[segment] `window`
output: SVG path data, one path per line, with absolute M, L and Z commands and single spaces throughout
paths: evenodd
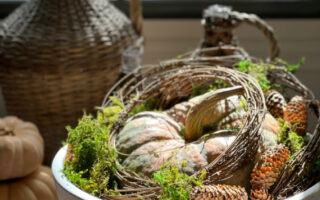
M 320 0 L 142 0 L 144 13 L 144 18 L 201 18 L 203 9 L 212 4 L 223 4 L 232 6 L 236 10 L 250 13 L 254 13 L 264 18 L 266 17 L 270 18 L 295 17 L 320 17 Z M 0 19 L 6 16 L 11 12 L 25 0 L 0 0 Z M 116 6 L 125 12 L 128 12 L 128 0 L 111 0 Z

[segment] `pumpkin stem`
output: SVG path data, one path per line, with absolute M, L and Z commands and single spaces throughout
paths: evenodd
M 0 136 L 8 136 L 6 135 L 13 136 L 14 135 L 12 131 L 9 131 L 3 128 L 0 128 Z
M 193 141 L 202 136 L 203 132 L 203 124 L 204 118 L 209 115 L 208 114 L 208 112 L 212 111 L 208 108 L 213 108 L 219 101 L 225 99 L 230 96 L 237 95 L 242 95 L 244 92 L 244 88 L 241 86 L 234 86 L 236 87 L 231 87 L 209 92 L 200 97 L 197 101 L 188 112 L 186 120 L 186 133 L 185 137 L 187 141 Z

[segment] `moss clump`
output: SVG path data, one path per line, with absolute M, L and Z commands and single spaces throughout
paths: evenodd
M 164 163 L 161 168 L 158 172 L 154 173 L 154 181 L 160 184 L 161 188 L 161 193 L 159 197 L 160 200 L 187 200 L 189 199 L 189 195 L 192 190 L 193 186 L 201 186 L 203 182 L 204 177 L 207 171 L 203 171 L 199 178 L 191 176 L 188 175 L 182 172 L 174 162 L 170 161 L 171 162 Z M 182 165 L 183 168 L 186 164 L 184 161 Z
M 159 99 L 155 97 L 152 97 L 148 99 L 144 102 L 134 107 L 130 113 L 129 117 L 130 116 L 133 116 L 141 112 L 147 111 L 151 111 L 155 110 L 157 106 L 159 103 Z
M 65 166 L 64 173 L 70 181 L 82 189 L 88 192 L 98 196 L 105 194 L 111 194 L 115 193 L 112 189 L 116 189 L 117 185 L 114 173 L 116 169 L 116 161 L 117 155 L 115 149 L 108 145 L 109 137 L 109 131 L 112 126 L 118 119 L 119 113 L 123 110 L 123 106 L 115 99 L 112 99 L 114 105 L 110 107 L 102 109 L 98 114 L 98 119 L 95 119 L 91 116 L 85 114 L 78 124 L 75 128 L 67 127 L 68 135 L 67 142 L 69 145 L 68 152 L 72 158 L 65 161 Z
M 272 65 L 267 65 L 261 62 L 260 64 L 256 64 L 251 62 L 248 60 L 243 60 L 245 61 L 241 61 L 235 65 L 237 65 L 237 71 L 247 73 L 254 77 L 259 84 L 263 91 L 268 91 L 271 87 L 271 82 L 268 80 L 267 75 L 267 71 L 274 68 L 274 66 Z
M 277 64 L 284 65 L 286 70 L 292 73 L 295 73 L 305 61 L 305 59 L 306 58 L 302 57 L 297 64 L 294 64 L 292 65 L 285 61 L 279 58 L 276 59 L 275 63 Z
M 263 91 L 267 91 L 271 89 L 271 88 L 275 89 L 276 88 L 280 88 L 282 87 L 278 84 L 273 83 L 272 85 L 268 78 L 268 71 L 273 69 L 277 66 L 274 65 L 282 65 L 280 68 L 293 73 L 297 71 L 299 67 L 303 64 L 305 59 L 303 57 L 299 62 L 299 63 L 295 65 L 291 65 L 287 62 L 283 60 L 278 58 L 274 63 L 270 63 L 266 64 L 261 61 L 259 64 L 253 63 L 251 61 L 247 60 L 240 61 L 240 62 L 236 64 L 237 68 L 237 71 L 247 73 L 254 77 L 259 84 Z
M 113 105 L 106 108 L 104 108 L 98 107 L 97 109 L 99 110 L 97 114 L 97 120 L 105 125 L 109 128 L 111 128 L 112 125 L 117 122 L 119 118 L 119 114 L 123 111 L 124 107 L 120 102 L 119 100 L 113 97 L 110 97 L 110 98 L 113 103 Z
M 291 155 L 295 155 L 303 146 L 305 142 L 305 139 L 301 136 L 300 136 L 295 132 L 293 131 L 296 125 L 292 125 L 282 119 L 278 119 L 278 123 L 280 127 L 281 132 L 280 130 L 279 142 L 284 144 L 290 149 Z
M 199 96 L 208 92 L 217 90 L 221 88 L 225 88 L 230 86 L 221 80 L 216 80 L 212 83 L 202 83 L 197 85 L 193 88 L 193 92 L 192 93 L 189 97 L 189 99 L 193 98 L 197 96 Z

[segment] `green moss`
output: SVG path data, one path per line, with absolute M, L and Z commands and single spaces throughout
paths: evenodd
M 178 55 L 177 58 L 178 59 L 182 59 L 182 55 Z
M 236 109 L 237 112 L 240 112 L 242 110 L 246 110 L 247 108 L 247 103 L 246 99 L 242 98 L 240 104 Z
M 74 151 L 74 156 L 75 160 L 72 163 L 74 170 L 79 171 L 84 171 L 91 168 L 93 164 L 97 157 L 97 152 L 98 150 L 96 145 L 97 141 L 96 142 L 96 137 L 101 134 L 105 134 L 106 130 L 99 125 L 98 121 L 94 120 L 92 116 L 84 115 L 82 119 L 79 122 L 77 127 L 73 129 L 70 126 L 66 127 L 69 134 L 67 139 L 67 143 L 71 145 Z
M 198 85 L 193 88 L 193 92 L 190 97 L 190 98 L 194 98 L 193 97 L 201 95 L 207 92 L 208 92 L 210 86 L 209 85 L 205 83 L 202 83 Z
M 148 111 L 154 111 L 159 103 L 159 99 L 155 97 L 153 97 L 146 100 L 146 101 L 134 107 L 130 113 L 130 116 L 133 116 L 141 112 Z
M 201 186 L 203 182 L 204 177 L 206 173 L 204 170 L 198 179 L 197 177 L 190 176 L 182 172 L 174 162 L 170 161 L 171 162 L 164 163 L 161 168 L 158 172 L 154 173 L 154 181 L 160 184 L 161 188 L 161 193 L 159 197 L 160 200 L 185 200 L 189 199 L 189 195 L 192 190 L 193 186 Z M 182 167 L 186 166 L 186 162 L 182 163 Z
M 297 133 L 293 131 L 295 126 L 292 126 L 287 122 L 282 119 L 278 119 L 278 123 L 280 127 L 281 132 L 280 130 L 279 142 L 284 144 L 290 149 L 291 155 L 295 155 L 303 146 L 305 142 L 304 138 L 303 137 L 298 135 Z
M 275 63 L 277 64 L 284 65 L 286 70 L 290 72 L 295 73 L 305 61 L 305 59 L 306 58 L 302 57 L 297 64 L 293 65 L 289 64 L 289 63 L 279 58 L 277 58 Z
M 71 165 L 70 166 L 65 168 L 63 171 L 63 172 L 66 176 L 68 180 L 83 190 L 88 192 L 95 191 L 97 187 L 98 187 L 96 183 L 95 183 L 91 180 L 83 177 L 87 170 L 83 171 L 75 171 Z M 65 165 L 67 164 L 66 162 Z
M 293 73 L 297 71 L 299 67 L 303 64 L 305 59 L 303 58 L 295 65 L 291 65 L 287 62 L 281 59 L 277 58 L 275 62 L 271 63 L 263 63 L 262 60 L 259 64 L 255 63 L 250 62 L 252 61 L 246 60 L 240 61 L 240 62 L 236 64 L 237 68 L 238 71 L 242 72 L 247 73 L 254 77 L 259 84 L 263 91 L 267 91 L 272 88 L 273 89 L 281 88 L 282 87 L 278 84 L 271 83 L 268 79 L 268 71 L 275 68 L 275 65 L 281 65 L 283 69 Z
M 120 102 L 119 100 L 113 97 L 110 97 L 110 98 L 113 103 L 113 105 L 106 108 L 102 108 L 98 107 L 97 120 L 110 128 L 114 123 L 118 121 L 119 117 L 119 114 L 123 111 L 124 107 Z
M 241 61 L 235 65 L 237 65 L 237 70 L 244 73 L 247 73 L 254 77 L 259 84 L 263 91 L 268 91 L 271 87 L 271 82 L 268 80 L 267 75 L 267 71 L 276 67 L 275 66 L 265 64 L 262 62 L 259 64 L 253 63 L 248 60 L 243 60 L 245 61 Z
M 189 99 L 190 99 L 197 96 L 204 94 L 211 91 L 214 91 L 221 88 L 225 88 L 230 86 L 221 80 L 215 80 L 214 83 L 202 83 L 197 85 L 193 88 L 193 92 L 192 93 L 189 97 Z
M 65 166 L 64 173 L 70 181 L 82 189 L 92 194 L 100 196 L 104 194 L 115 194 L 114 190 L 118 187 L 114 173 L 116 169 L 116 164 L 115 164 L 117 156 L 115 149 L 108 145 L 109 135 L 109 131 L 112 126 L 118 119 L 119 113 L 123 110 L 123 106 L 115 98 L 111 98 L 115 105 L 99 110 L 97 119 L 95 119 L 89 115 L 84 115 L 75 128 L 67 127 L 68 137 L 66 142 L 70 145 L 71 149 L 68 149 L 73 156 L 72 159 L 65 161 Z

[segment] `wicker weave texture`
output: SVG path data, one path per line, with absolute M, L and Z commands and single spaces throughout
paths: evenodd
M 104 0 L 31 0 L 24 4 L 16 10 L 5 20 L 0 28 L 0 80 L 7 107 L 7 113 L 18 116 L 23 119 L 37 123 L 44 137 L 46 145 L 46 157 L 45 161 L 48 165 L 65 136 L 65 126 L 74 124 L 84 111 L 93 112 L 93 107 L 100 104 L 105 93 L 120 76 L 121 51 L 137 40 L 142 29 L 141 22 L 141 8 L 139 13 L 131 13 L 137 21 L 131 23 L 129 19 L 110 3 Z M 138 8 L 140 7 L 140 1 L 132 0 L 132 5 Z

